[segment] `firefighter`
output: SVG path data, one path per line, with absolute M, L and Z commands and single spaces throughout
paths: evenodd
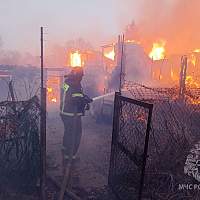
M 62 150 L 63 156 L 63 167 L 69 158 L 70 153 L 73 149 L 72 159 L 74 160 L 76 159 L 76 155 L 80 144 L 82 132 L 82 128 L 81 117 L 84 116 L 84 112 L 89 109 L 89 104 L 92 100 L 85 95 L 83 93 L 81 82 L 83 75 L 83 71 L 82 67 L 76 67 L 72 69 L 72 70 L 68 75 L 64 76 L 65 80 L 64 81 L 63 87 L 61 89 L 60 115 L 64 125 L 64 129 L 63 146 Z

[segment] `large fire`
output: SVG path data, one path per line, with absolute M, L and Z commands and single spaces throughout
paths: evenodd
M 77 51 L 75 52 L 70 54 L 70 66 L 73 67 L 82 67 L 82 66 L 83 62 L 82 64 L 81 53 L 80 55 L 79 51 Z
M 200 49 L 196 49 L 192 52 L 196 53 L 200 53 Z
M 115 58 L 115 54 L 114 47 L 111 51 L 107 52 L 104 53 L 104 56 L 112 60 L 116 59 Z
M 165 58 L 165 42 L 163 41 L 157 43 L 153 43 L 153 47 L 150 53 L 149 52 L 149 57 L 154 60 L 160 60 Z

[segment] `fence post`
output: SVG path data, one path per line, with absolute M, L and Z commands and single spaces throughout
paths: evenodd
M 149 109 L 149 111 L 147 123 L 147 127 L 145 141 L 144 149 L 143 160 L 142 166 L 141 179 L 140 184 L 139 195 L 138 200 L 141 200 L 142 199 L 142 195 L 144 180 L 145 173 L 146 163 L 148 155 L 147 156 L 148 152 L 148 147 L 150 134 L 151 126 L 152 110 L 153 112 L 153 105 L 151 105 Z

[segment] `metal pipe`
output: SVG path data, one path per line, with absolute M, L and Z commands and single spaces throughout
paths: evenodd
M 124 75 L 123 70 L 123 63 L 124 65 L 123 60 L 124 54 L 123 56 L 124 52 L 124 33 L 122 36 L 121 52 L 121 56 L 120 71 L 120 79 L 119 92 L 121 95 L 121 90 L 123 85 L 122 80 L 122 76 Z
M 43 27 L 41 27 L 41 66 L 41 89 L 40 98 L 41 103 L 40 120 L 40 151 L 41 167 L 40 165 L 41 170 L 40 177 L 40 190 L 41 198 L 42 200 L 46 200 L 46 88 L 44 88 L 44 62 L 43 55 L 44 57 L 43 46 Z

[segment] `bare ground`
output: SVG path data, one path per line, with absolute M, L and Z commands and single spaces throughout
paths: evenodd
M 75 165 L 75 169 L 71 183 L 72 190 L 83 199 L 114 199 L 114 197 L 111 193 L 107 185 L 108 178 L 109 164 L 111 146 L 111 142 L 112 124 L 97 124 L 90 116 L 86 115 L 86 116 L 82 118 L 83 128 L 83 133 L 81 143 L 78 154 L 78 156 L 80 159 Z M 48 173 L 52 176 L 61 184 L 63 176 L 62 177 L 61 156 L 61 152 L 63 132 L 63 126 L 62 122 L 58 113 L 54 112 L 48 114 L 47 125 L 47 153 Z
M 98 124 L 90 116 L 86 115 L 86 116 L 82 118 L 82 123 L 83 131 L 81 143 L 78 154 L 79 160 L 75 163 L 75 168 L 71 182 L 71 190 L 76 194 L 82 199 L 93 200 L 110 200 L 115 199 L 113 195 L 107 185 L 108 178 L 109 164 L 111 144 L 112 125 Z M 63 133 L 63 125 L 58 112 L 48 112 L 47 117 L 47 172 L 57 183 L 61 184 L 63 179 L 61 163 L 61 152 Z M 35 191 L 31 191 L 30 194 L 23 194 L 23 192 L 16 192 L 15 189 L 0 187 L 0 200 L 39 200 L 39 188 Z M 58 200 L 59 188 L 49 179 L 47 179 L 47 183 L 48 187 L 47 196 L 48 200 Z

